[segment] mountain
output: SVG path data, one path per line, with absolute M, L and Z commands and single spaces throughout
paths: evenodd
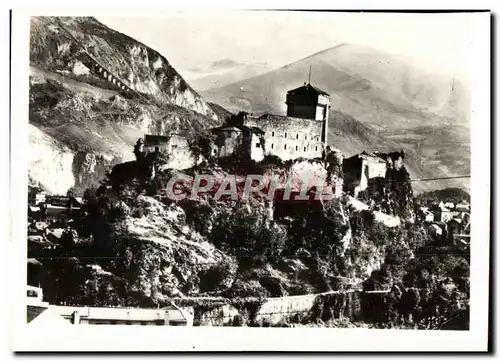
M 87 187 L 94 186 L 107 170 L 114 164 L 133 159 L 133 144 L 146 133 L 153 134 L 163 134 L 172 131 L 193 135 L 221 123 L 217 115 L 207 102 L 190 86 L 162 55 L 139 42 L 107 27 L 90 17 L 33 17 L 31 21 L 30 42 L 30 161 L 29 172 L 30 182 L 54 193 L 64 193 L 70 188 L 75 188 L 79 194 Z
M 332 97 L 332 109 L 348 114 L 365 123 L 384 128 L 399 128 L 409 126 L 434 125 L 436 120 L 443 124 L 468 124 L 469 102 L 467 89 L 461 81 L 445 75 L 435 74 L 414 64 L 413 60 L 372 49 L 367 47 L 349 44 L 343 44 L 315 54 L 273 71 L 222 87 L 218 87 L 202 92 L 206 99 L 219 104 L 231 110 L 240 109 L 257 112 L 285 112 L 284 98 L 286 91 L 301 85 L 307 79 L 310 66 L 312 70 L 311 83 L 328 92 Z
M 311 68 L 311 83 L 330 94 L 332 103 L 329 126 L 331 145 L 340 149 L 347 156 L 366 150 L 397 148 L 404 149 L 409 154 L 408 165 L 414 178 L 427 178 L 470 174 L 469 95 L 466 85 L 457 78 L 432 72 L 420 66 L 410 59 L 362 46 L 350 44 L 341 44 L 264 74 L 228 85 L 200 92 L 208 101 L 216 103 L 233 112 L 244 110 L 251 113 L 269 112 L 279 114 L 286 113 L 285 97 L 287 91 L 301 85 L 306 79 Z M 416 191 L 447 187 L 467 187 L 467 182 L 460 180 L 420 182 L 415 184 Z
M 253 64 L 249 63 L 242 63 L 229 59 L 220 59 L 222 60 L 215 61 L 203 68 L 190 69 L 189 71 L 185 73 L 186 78 L 193 87 L 194 88 L 199 91 L 207 90 L 216 87 L 221 87 L 226 85 L 262 74 L 271 70 L 271 66 L 265 63 L 257 63 Z

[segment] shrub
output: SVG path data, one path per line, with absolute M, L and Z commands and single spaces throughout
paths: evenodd
M 277 259 L 282 252 L 286 244 L 287 234 L 284 227 L 274 224 L 266 224 L 263 215 L 258 212 L 247 214 L 244 207 L 233 210 L 222 210 L 216 217 L 210 236 L 211 241 L 219 248 L 236 257 L 241 263 L 249 266 L 258 261 L 272 261 Z

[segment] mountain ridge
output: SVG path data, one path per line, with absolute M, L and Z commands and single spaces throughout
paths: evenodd
M 283 104 L 281 99 L 287 90 L 300 85 L 308 79 L 309 68 L 312 67 L 311 82 L 332 95 L 332 108 L 354 116 L 364 122 L 377 124 L 377 119 L 369 115 L 374 112 L 376 102 L 380 104 L 381 115 L 389 118 L 385 124 L 401 121 L 412 122 L 419 125 L 423 122 L 431 125 L 438 117 L 442 123 L 454 124 L 458 114 L 468 113 L 468 90 L 459 80 L 443 75 L 432 75 L 433 82 L 438 82 L 438 86 L 428 85 L 428 71 L 419 66 L 404 63 L 401 59 L 410 59 L 401 56 L 397 56 L 367 47 L 343 43 L 331 48 L 326 49 L 266 73 L 225 86 L 201 92 L 209 101 L 234 109 L 235 105 L 227 97 L 252 98 L 246 94 L 238 94 L 240 89 L 250 89 L 255 92 L 265 91 L 264 98 L 272 100 L 274 111 L 285 111 L 283 106 L 276 107 L 277 103 Z M 258 111 L 266 107 L 261 100 L 252 101 L 252 111 Z M 452 110 L 442 111 L 449 102 L 458 102 L 457 106 L 451 105 Z M 360 106 L 353 98 L 358 97 L 367 101 Z M 363 58 L 352 60 L 353 55 L 363 54 Z M 396 68 L 397 75 L 384 70 Z M 469 119 L 459 119 L 461 124 L 468 124 Z M 366 62 L 376 70 L 367 71 Z M 261 89 L 255 86 L 256 83 L 266 84 Z M 377 58 L 371 60 L 372 50 Z M 408 115 L 409 120 L 403 119 L 402 115 Z M 340 93 L 341 100 L 334 98 Z M 454 87 L 448 95 L 449 87 Z M 342 62 L 338 60 L 342 56 Z M 276 95 L 272 94 L 274 89 Z
M 51 193 L 64 193 L 71 188 L 79 195 L 87 188 L 98 185 L 106 171 L 115 164 L 134 159 L 132 150 L 135 142 L 146 134 L 166 134 L 173 131 L 193 136 L 221 123 L 216 113 L 210 106 L 182 77 L 161 54 L 128 36 L 107 27 L 93 18 L 83 17 L 72 18 L 44 17 L 32 17 L 31 21 L 30 38 L 30 99 L 29 103 L 30 141 L 30 184 L 42 186 Z
M 308 77 L 309 69 L 312 65 L 311 83 L 330 94 L 332 104 L 329 123 L 330 145 L 340 149 L 348 156 L 367 150 L 396 148 L 406 150 L 409 155 L 408 165 L 413 176 L 420 178 L 442 177 L 470 174 L 469 94 L 467 88 L 457 80 L 442 75 L 430 77 L 416 66 L 385 58 L 389 53 L 377 52 L 371 57 L 367 47 L 359 47 L 344 43 L 335 47 L 324 50 L 264 74 L 219 88 L 212 89 L 200 93 L 209 101 L 220 105 L 233 112 L 243 110 L 252 113 L 263 113 L 286 114 L 285 95 L 287 91 L 301 85 Z M 445 181 L 428 184 L 416 184 L 417 191 L 452 186 L 468 187 L 467 181 Z M 456 86 L 450 94 L 450 86 Z M 452 143 L 461 144 L 458 149 Z

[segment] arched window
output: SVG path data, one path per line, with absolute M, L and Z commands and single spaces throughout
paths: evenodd
M 298 146 L 296 146 L 296 151 L 298 151 Z
M 305 140 L 307 140 L 307 135 L 305 135 Z
M 318 146 L 316 146 L 315 149 L 316 152 L 318 150 Z
M 287 148 L 286 143 L 284 146 L 285 151 Z
M 304 147 L 304 152 L 306 152 L 306 147 Z
M 273 130 L 272 132 L 272 137 L 276 136 L 275 135 L 275 132 Z
M 299 134 L 296 134 L 296 139 L 299 139 Z
M 287 133 L 285 131 L 284 137 L 287 138 Z
M 271 147 L 271 149 L 274 149 L 274 144 L 272 142 Z

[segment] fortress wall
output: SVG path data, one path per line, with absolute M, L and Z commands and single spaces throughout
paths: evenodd
M 317 294 L 311 294 L 264 299 L 260 306 L 252 312 L 243 307 L 235 307 L 229 304 L 231 300 L 227 300 L 228 304 L 216 306 L 207 310 L 199 309 L 195 312 L 196 324 L 202 326 L 213 326 L 236 325 L 242 322 L 255 325 L 270 326 L 285 324 L 299 323 L 303 320 L 315 320 L 319 319 L 326 320 L 346 318 L 353 320 L 368 320 L 375 319 L 381 316 L 374 313 L 373 308 L 383 309 L 385 302 L 385 296 L 389 291 L 366 292 L 362 291 L 333 291 Z
M 321 139 L 322 122 L 312 120 L 271 115 L 265 118 L 249 118 L 245 121 L 245 125 L 258 127 L 265 132 L 265 138 L 266 154 L 271 154 L 279 157 L 284 160 L 293 159 L 301 157 L 308 158 L 318 158 L 322 156 L 323 146 Z

